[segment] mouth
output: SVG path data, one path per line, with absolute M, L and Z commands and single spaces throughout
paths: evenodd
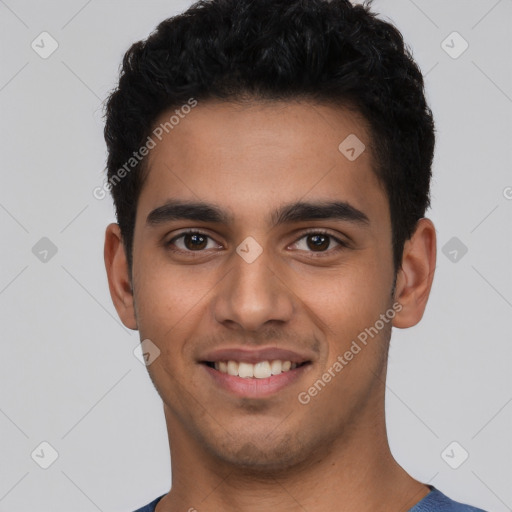
M 254 364 L 249 362 L 231 360 L 219 361 L 206 361 L 202 363 L 207 366 L 223 374 L 240 377 L 246 379 L 267 379 L 279 375 L 283 373 L 292 371 L 305 365 L 311 364 L 311 360 L 297 363 L 289 360 L 277 360 L 267 360 L 259 361 Z
M 298 381 L 309 369 L 314 361 L 306 355 L 301 355 L 291 351 L 272 348 L 251 351 L 242 349 L 222 350 L 209 354 L 199 361 L 215 385 L 226 391 L 239 397 L 250 398 L 262 398 L 270 396 Z

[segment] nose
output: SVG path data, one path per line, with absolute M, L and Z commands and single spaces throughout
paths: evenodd
M 290 322 L 294 309 L 293 293 L 283 274 L 272 267 L 265 250 L 255 261 L 249 262 L 240 257 L 237 253 L 233 254 L 231 269 L 224 278 L 217 289 L 217 293 L 213 300 L 214 316 L 217 321 L 232 329 L 237 328 L 241 330 L 255 332 L 267 324 Z

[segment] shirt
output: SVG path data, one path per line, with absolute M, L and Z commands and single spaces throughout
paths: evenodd
M 453 501 L 432 485 L 427 485 L 431 491 L 419 502 L 411 508 L 408 512 L 487 512 L 479 508 Z M 164 495 L 162 495 L 147 505 L 135 511 L 136 512 L 154 512 L 157 504 Z

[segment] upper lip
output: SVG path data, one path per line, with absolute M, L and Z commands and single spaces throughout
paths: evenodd
M 255 349 L 239 348 L 228 348 L 213 350 L 204 354 L 200 359 L 201 362 L 238 361 L 250 363 L 254 364 L 261 361 L 271 361 L 275 360 L 290 361 L 298 364 L 311 361 L 312 357 L 306 354 L 287 349 L 274 347 L 262 348 Z

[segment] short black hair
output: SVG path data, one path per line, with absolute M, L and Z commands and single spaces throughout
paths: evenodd
M 404 244 L 413 234 L 417 223 L 430 205 L 430 181 L 435 142 L 434 120 L 425 98 L 423 76 L 401 34 L 391 23 L 379 19 L 371 9 L 371 0 L 355 6 L 346 0 L 199 0 L 183 13 L 161 22 L 148 38 L 132 45 L 124 56 L 118 84 L 107 99 L 105 113 L 106 121 L 104 133 L 108 151 L 107 176 L 131 274 L 133 241 L 137 203 L 145 176 L 146 158 L 133 161 L 133 153 L 145 144 L 158 118 L 166 111 L 194 101 L 217 100 L 235 102 L 247 100 L 307 100 L 355 109 L 364 119 L 369 129 L 375 173 L 388 196 L 392 229 L 393 258 L 395 273 L 400 269 Z M 126 164 L 131 157 L 134 168 L 126 173 Z M 118 179 L 124 165 L 123 179 Z

